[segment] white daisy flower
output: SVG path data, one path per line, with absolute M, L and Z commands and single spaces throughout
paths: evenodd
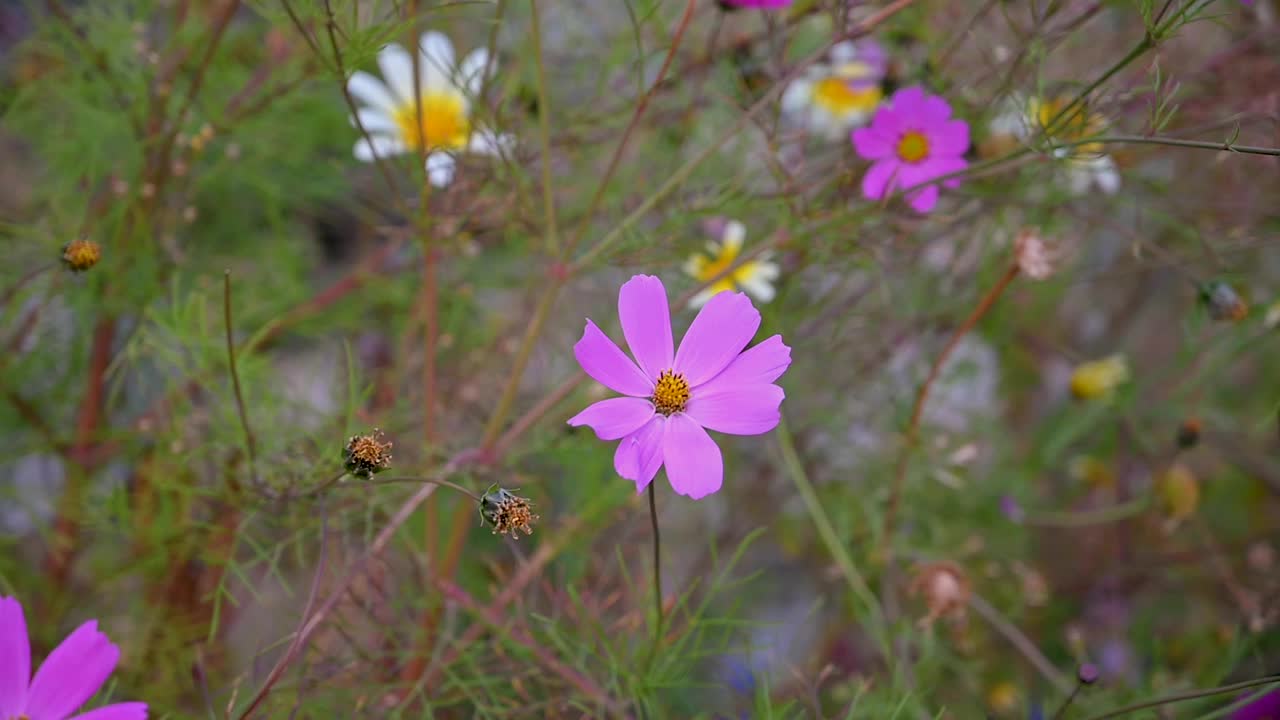
M 755 259 L 742 264 L 693 297 L 690 302 L 691 307 L 699 308 L 720 292 L 740 289 L 753 298 L 762 303 L 770 302 L 776 294 L 772 283 L 779 277 L 780 271 L 778 265 L 770 260 L 771 252 L 765 252 Z M 684 266 L 684 271 L 700 283 L 709 282 L 730 267 L 740 254 L 745 238 L 745 227 L 740 221 L 732 220 L 724 224 L 719 240 L 706 243 L 708 254 L 696 253 L 688 258 Z
M 832 141 L 846 139 L 849 131 L 868 122 L 884 96 L 880 84 L 886 69 L 886 59 L 879 45 L 868 41 L 859 46 L 850 40 L 833 45 L 829 55 L 829 62 L 812 64 L 804 74 L 789 85 L 781 98 L 782 112 L 794 117 L 812 132 Z
M 443 187 L 451 183 L 455 173 L 455 154 L 464 152 L 495 156 L 514 141 L 511 137 L 476 127 L 472 120 L 472 106 L 486 79 L 486 68 L 491 72 L 488 50 L 480 48 L 467 55 L 460 64 L 455 64 L 454 48 L 448 38 L 440 32 L 426 32 L 421 36 L 419 51 L 419 83 L 415 93 L 413 61 L 408 51 L 394 42 L 383 47 L 377 58 L 383 79 L 362 71 L 354 72 L 346 86 L 353 98 L 362 106 L 352 124 L 363 128 L 369 134 L 356 142 L 353 153 L 358 160 L 369 162 L 378 158 L 427 150 L 426 171 L 432 185 Z
M 1029 142 L 1045 135 L 1045 129 L 1070 102 L 1066 97 L 1049 100 L 1012 96 L 1003 100 L 1001 110 L 987 127 L 992 147 L 1001 148 L 1000 137 L 1011 137 L 1023 142 Z M 1064 161 L 1069 189 L 1072 194 L 1078 196 L 1086 194 L 1095 186 L 1105 194 L 1112 195 L 1119 190 L 1121 178 L 1113 158 L 1104 152 L 1104 147 L 1097 143 L 1085 143 L 1076 145 L 1055 147 L 1052 152 L 1053 156 Z M 1086 110 L 1072 110 L 1070 119 L 1060 123 L 1047 138 L 1050 143 L 1071 143 L 1102 134 L 1110 124 L 1104 116 Z

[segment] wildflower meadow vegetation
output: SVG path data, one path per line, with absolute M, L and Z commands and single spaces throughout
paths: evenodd
M 1280 718 L 1280 1 L 1267 0 L 13 0 L 0 3 L 0 690 L 0 720 L 191 718 L 896 718 L 925 719 Z

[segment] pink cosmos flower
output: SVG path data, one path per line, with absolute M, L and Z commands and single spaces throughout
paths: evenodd
M 964 121 L 951 118 L 951 107 L 940 97 L 928 94 L 920 86 L 898 90 L 875 115 L 869 127 L 854 130 L 851 137 L 858 155 L 873 162 L 863 179 L 862 188 L 865 198 L 880 200 L 898 188 L 907 188 L 964 169 L 969 163 L 962 157 L 969 145 L 969 127 Z M 917 212 L 928 213 L 936 204 L 939 192 L 937 183 L 907 193 L 907 201 Z M 958 186 L 960 178 L 952 178 L 941 183 L 952 188 Z
M 664 464 L 672 487 L 679 494 L 698 499 L 718 491 L 723 481 L 723 463 L 720 449 L 705 429 L 736 435 L 758 435 L 773 429 L 780 420 L 779 407 L 785 392 L 773 383 L 790 365 L 790 349 L 777 334 L 743 352 L 760 326 L 761 316 L 744 293 L 719 292 L 700 310 L 674 353 L 667 296 L 662 282 L 654 276 L 636 275 L 620 288 L 618 307 L 623 333 L 635 363 L 588 318 L 582 339 L 574 347 L 574 354 L 584 371 L 595 380 L 626 396 L 597 402 L 567 421 L 572 426 L 589 425 L 601 440 L 621 440 L 613 460 L 619 476 L 636 482 L 638 491 L 644 490 Z
M 147 704 L 138 702 L 114 704 L 72 716 L 74 712 L 97 692 L 114 668 L 119 658 L 119 649 L 97 628 L 97 620 L 88 621 L 80 626 L 49 654 L 32 680 L 30 673 L 31 657 L 26 625 L 22 607 L 15 598 L 0 597 L 0 719 L 16 718 L 31 720 L 144 720 L 147 716 Z
M 773 9 L 789 7 L 793 2 L 793 0 L 720 0 L 721 4 L 729 6 L 738 7 Z

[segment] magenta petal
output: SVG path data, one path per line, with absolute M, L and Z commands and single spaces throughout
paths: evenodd
M 949 120 L 940 123 L 933 128 L 930 134 L 930 153 L 935 156 L 962 156 L 967 150 L 970 143 L 969 129 L 968 124 L 961 120 Z
M 587 320 L 582 338 L 574 346 L 574 354 L 582 368 L 589 376 L 614 391 L 635 397 L 646 397 L 652 394 L 653 381 L 647 378 L 631 359 L 591 321 Z
M 683 413 L 678 413 L 668 418 L 663 453 L 668 479 L 675 492 L 693 499 L 700 499 L 719 490 L 723 480 L 723 462 L 719 447 L 697 422 Z
M 624 335 L 632 354 L 648 377 L 656 380 L 661 372 L 672 368 L 673 356 L 673 342 L 667 297 L 662 283 L 656 276 L 636 275 L 620 288 L 618 303 L 619 315 Z
M 752 339 L 760 325 L 761 316 L 744 293 L 721 292 L 708 301 L 695 318 L 682 340 L 674 361 L 675 370 L 683 375 L 693 389 L 711 379 L 726 367 Z
M 896 91 L 890 98 L 890 105 L 895 112 L 902 116 L 916 118 L 926 111 L 925 104 L 926 94 L 921 86 L 911 86 Z
M 685 413 L 706 428 L 727 434 L 740 435 L 757 435 L 765 433 L 776 427 L 780 419 L 779 407 L 785 396 L 783 389 L 776 385 L 750 385 L 724 389 L 714 393 L 704 394 L 698 393 L 688 402 Z
M 928 213 L 935 207 L 939 196 L 938 184 L 933 184 L 907 194 L 906 198 L 909 205 L 918 212 L 923 213 Z
M 877 160 L 894 156 L 895 150 L 892 138 L 884 131 L 873 125 L 872 127 L 858 128 L 852 131 L 852 140 L 855 150 L 860 157 L 869 160 Z
M 621 438 L 634 432 L 647 422 L 655 413 L 653 404 L 648 400 L 632 397 L 621 397 L 608 399 L 592 404 L 569 420 L 568 424 L 575 427 L 585 425 L 591 427 L 600 440 L 613 440 Z
M 148 713 L 148 707 L 146 703 L 138 702 L 130 702 L 109 705 L 75 716 L 70 720 L 146 720 Z
M 615 453 L 615 469 L 621 477 L 636 482 L 638 492 L 643 491 L 653 479 L 663 463 L 663 443 L 668 420 L 660 416 L 652 419 L 638 430 L 621 441 Z
M 31 683 L 27 706 L 27 714 L 33 720 L 63 720 L 95 694 L 113 670 L 119 658 L 119 649 L 102 633 L 98 631 L 96 619 L 81 625 L 70 635 L 46 658 Z
M 0 597 L 0 718 L 16 717 L 25 709 L 30 672 L 30 648 L 23 610 L 16 598 Z
M 951 116 L 952 110 L 948 103 L 942 98 L 938 96 L 930 94 L 925 94 L 923 101 L 920 106 L 919 112 L 924 121 L 931 124 L 941 124 L 948 120 Z
M 873 164 L 867 171 L 862 180 L 862 191 L 865 198 L 873 200 L 882 199 L 891 192 L 898 178 L 896 177 L 901 167 L 900 163 L 893 160 L 882 160 Z
M 699 394 L 711 394 L 727 388 L 748 385 L 766 385 L 771 383 L 782 375 L 791 364 L 791 348 L 784 344 L 780 335 L 774 335 L 743 352 L 712 380 L 699 388 Z

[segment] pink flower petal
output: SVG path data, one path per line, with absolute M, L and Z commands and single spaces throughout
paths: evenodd
M 858 128 L 852 131 L 852 140 L 855 150 L 860 157 L 869 160 L 876 160 L 895 157 L 895 147 L 893 137 L 889 132 L 874 125 L 872 127 Z
M 653 404 L 647 400 L 633 397 L 610 398 L 593 404 L 568 420 L 568 424 L 575 427 L 586 425 L 592 428 L 600 440 L 615 440 L 630 434 L 637 430 L 652 418 L 655 412 Z
M 658 277 L 637 274 L 622 286 L 619 293 L 618 308 L 623 332 L 629 347 L 644 373 L 650 378 L 656 380 L 662 371 L 671 369 L 673 359 L 673 343 L 669 308 L 664 286 Z
M 667 417 L 655 416 L 646 424 L 620 442 L 615 453 L 615 469 L 621 477 L 636 482 L 638 492 L 643 491 L 655 477 L 664 460 L 663 445 L 668 422 Z
M 862 180 L 862 191 L 865 198 L 873 200 L 882 199 L 892 191 L 897 179 L 896 175 L 900 172 L 901 164 L 895 160 L 887 159 L 874 163 L 867 171 Z
M 939 192 L 938 185 L 930 185 L 907 194 L 906 198 L 909 205 L 918 212 L 923 213 L 928 213 L 935 207 L 939 196 Z
M 782 375 L 791 364 L 791 348 L 784 344 L 780 335 L 774 335 L 743 352 L 713 379 L 699 388 L 699 394 L 710 394 L 718 392 L 722 389 L 748 385 L 766 385 L 771 383 Z
M 761 316 L 744 293 L 721 292 L 713 297 L 700 311 L 687 331 L 676 353 L 674 364 L 676 371 L 684 376 L 691 388 L 695 388 L 721 372 L 744 348 L 759 328 Z
M 61 720 L 67 717 L 96 693 L 115 667 L 120 655 L 118 647 L 111 643 L 105 634 L 98 631 L 96 619 L 81 625 L 70 635 L 46 658 L 31 683 L 26 713 L 32 720 Z
M 776 427 L 780 419 L 779 407 L 785 396 L 783 389 L 776 385 L 749 385 L 733 388 L 727 388 L 711 394 L 696 394 L 687 405 L 685 413 L 707 429 L 734 435 L 757 435 L 765 433 Z
M 925 111 L 925 102 L 926 94 L 921 86 L 910 86 L 896 91 L 890 98 L 890 107 L 901 116 L 914 119 L 919 117 L 921 113 Z
M 30 648 L 23 610 L 16 598 L 0 597 L 0 718 L 16 717 L 25 709 L 30 672 Z
M 935 125 L 943 123 L 951 117 L 952 111 L 948 103 L 942 98 L 938 96 L 926 93 L 919 109 L 920 117 L 924 123 Z
M 960 156 L 966 152 L 970 143 L 969 129 L 968 124 L 961 120 L 947 120 L 931 128 L 929 136 L 930 155 L 935 156 Z
M 582 338 L 574 345 L 574 354 L 582 368 L 589 376 L 614 391 L 635 397 L 646 397 L 652 394 L 653 381 L 646 377 L 630 358 L 592 322 L 588 318 Z
M 697 422 L 683 413 L 677 413 L 668 418 L 663 450 L 664 462 L 670 484 L 677 493 L 697 500 L 718 491 L 723 482 L 723 462 L 719 447 Z
M 75 716 L 70 720 L 146 720 L 148 713 L 148 707 L 146 703 L 138 702 L 128 702 L 109 705 Z

